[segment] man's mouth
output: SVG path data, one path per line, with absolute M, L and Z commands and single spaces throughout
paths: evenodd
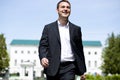
M 61 12 L 64 14 L 68 14 L 68 12 Z

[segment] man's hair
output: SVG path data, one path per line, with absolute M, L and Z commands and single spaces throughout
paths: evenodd
M 66 2 L 71 6 L 70 2 L 67 0 L 60 0 L 57 4 L 57 10 L 59 8 L 59 4 L 62 2 Z

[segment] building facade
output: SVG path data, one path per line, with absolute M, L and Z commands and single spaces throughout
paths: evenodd
M 39 40 L 13 40 L 10 44 L 10 63 L 9 70 L 10 74 L 17 74 L 21 77 L 19 78 L 26 78 L 26 79 L 28 78 L 29 80 L 35 77 L 40 77 L 42 74 L 43 69 L 41 65 L 40 66 L 40 61 L 38 56 L 39 54 L 38 55 L 38 50 Z M 102 62 L 101 58 L 102 50 L 102 46 L 100 41 L 83 41 L 84 51 L 86 64 L 87 70 L 86 74 L 90 73 L 91 74 L 101 74 L 101 72 L 100 67 Z
M 40 61 L 38 55 L 38 49 L 39 41 L 37 40 L 13 40 L 10 45 L 10 63 L 9 70 L 10 74 L 18 74 L 21 79 L 25 78 L 23 79 L 27 80 L 31 80 L 35 77 L 40 77 L 42 75 L 41 72 L 43 69 L 41 65 L 40 66 Z
M 85 60 L 86 62 L 87 72 L 85 73 L 90 74 L 102 74 L 102 72 L 100 68 L 102 63 L 102 45 L 100 41 L 83 41 L 84 49 Z

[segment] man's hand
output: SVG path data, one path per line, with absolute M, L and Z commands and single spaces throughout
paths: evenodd
M 49 60 L 46 58 L 42 58 L 41 61 L 41 65 L 45 68 L 47 68 L 49 65 Z
M 82 76 L 81 74 L 80 80 L 86 80 L 86 78 L 84 74 Z

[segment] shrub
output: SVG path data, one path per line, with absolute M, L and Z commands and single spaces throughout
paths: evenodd
M 105 80 L 120 80 L 120 75 L 113 75 L 109 76 L 107 76 L 106 75 Z
M 10 76 L 20 76 L 20 74 L 18 73 L 14 73 L 10 74 Z
M 120 75 L 115 75 L 107 76 L 95 75 L 86 75 L 86 80 L 120 80 Z

